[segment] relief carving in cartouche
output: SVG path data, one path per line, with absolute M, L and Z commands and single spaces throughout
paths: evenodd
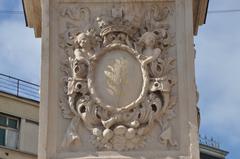
M 90 17 L 90 10 L 86 8 L 65 8 L 60 15 L 70 19 L 66 24 L 67 28 L 65 32 L 59 36 L 59 45 L 64 51 L 64 59 L 61 64 L 61 69 L 64 73 L 64 77 L 65 84 L 63 93 L 60 96 L 60 107 L 63 112 L 63 117 L 71 119 L 61 146 L 64 148 L 72 144 L 76 144 L 81 142 L 81 135 L 77 133 L 79 126 L 84 126 L 88 130 L 92 137 L 91 141 L 97 150 L 114 150 L 123 151 L 137 149 L 144 146 L 145 141 L 156 124 L 160 126 L 158 141 L 167 146 L 176 146 L 177 144 L 172 135 L 172 131 L 169 121 L 175 116 L 174 107 L 176 103 L 176 96 L 173 95 L 172 89 L 176 82 L 174 78 L 171 74 L 175 67 L 175 59 L 168 55 L 168 50 L 172 45 L 172 38 L 168 30 L 169 26 L 163 22 L 171 13 L 170 9 L 166 7 L 162 8 L 155 5 L 145 12 L 145 18 L 134 17 L 132 21 L 125 19 L 124 9 L 120 8 L 112 8 L 110 17 L 95 17 L 97 27 L 90 27 L 84 31 L 78 31 L 77 27 L 71 21 L 84 19 L 88 21 Z M 137 88 L 129 93 L 128 88 L 132 85 Z M 135 75 L 140 78 L 134 80 Z

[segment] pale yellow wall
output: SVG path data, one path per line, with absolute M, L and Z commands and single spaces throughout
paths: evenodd
M 0 93 L 0 112 L 8 115 L 12 115 L 16 117 L 20 118 L 19 139 L 18 144 L 18 148 L 17 150 L 13 150 L 6 147 L 0 147 L 0 158 L 7 159 L 36 159 L 38 140 L 38 133 L 39 107 L 39 103 L 30 100 L 24 99 L 11 95 L 3 93 Z
M 29 154 L 24 152 L 18 151 L 7 149 L 0 147 L 0 158 L 7 159 L 37 159 L 37 156 L 32 154 Z
M 35 154 L 37 154 L 38 137 L 38 125 L 34 123 L 28 122 L 24 119 L 21 120 L 20 138 L 19 149 L 23 151 L 28 152 Z
M 39 104 L 36 102 L 31 101 L 29 100 L 23 99 L 10 95 L 8 95 L 4 93 L 0 93 L 0 112 L 1 112 L 12 115 L 18 117 L 31 120 L 38 122 L 39 120 Z
M 29 122 L 24 119 L 21 120 L 20 134 L 20 138 L 19 149 L 23 151 L 35 154 L 37 154 L 38 137 L 38 125 L 35 123 Z

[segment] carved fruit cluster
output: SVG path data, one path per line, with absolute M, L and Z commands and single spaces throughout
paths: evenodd
M 113 130 L 109 129 L 106 129 L 102 130 L 99 128 L 94 128 L 92 134 L 93 132 L 93 139 L 92 143 L 99 149 L 114 150 L 121 151 L 137 149 L 144 146 L 144 142 L 145 138 L 143 135 L 143 128 L 129 128 L 123 125 L 117 125 Z

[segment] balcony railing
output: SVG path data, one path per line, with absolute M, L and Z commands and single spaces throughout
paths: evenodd
M 39 85 L 25 81 L 20 79 L 3 74 L 0 73 L 0 92 L 4 92 L 7 93 L 20 97 L 30 99 L 35 101 L 39 101 L 40 100 L 39 89 Z
M 206 145 L 212 147 L 219 149 L 220 148 L 220 144 L 212 138 L 210 138 L 210 139 L 205 136 L 203 138 L 200 134 L 199 136 L 199 140 L 200 144 Z

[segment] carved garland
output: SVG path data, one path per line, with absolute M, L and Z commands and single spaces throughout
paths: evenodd
M 166 28 L 158 26 L 158 27 L 149 26 L 152 20 L 160 22 L 167 18 L 170 12 L 168 8 L 160 9 L 153 6 L 151 13 L 160 12 L 156 15 L 163 16 L 158 18 L 153 14 L 150 18 L 149 23 L 146 23 L 148 30 L 144 32 L 137 32 L 143 28 L 124 19 L 123 10 L 114 8 L 113 7 L 111 21 L 105 21 L 104 18 L 97 18 L 98 28 L 91 28 L 86 32 L 78 33 L 76 28 L 71 27 L 64 33 L 60 37 L 59 45 L 64 49 L 65 56 L 69 63 L 63 62 L 62 69 L 65 73 L 67 85 L 66 95 L 60 99 L 60 106 L 63 111 L 64 117 L 73 118 L 67 130 L 66 134 L 61 147 L 67 147 L 75 142 L 79 142 L 78 126 L 83 122 L 86 127 L 92 134 L 92 142 L 98 150 L 131 150 L 144 146 L 145 139 L 157 122 L 160 127 L 160 141 L 166 145 L 176 146 L 178 144 L 172 139 L 171 132 L 171 126 L 167 123 L 174 115 L 174 106 L 176 101 L 176 97 L 172 96 L 172 88 L 176 81 L 170 76 L 170 72 L 174 69 L 174 59 L 167 55 L 167 49 L 172 46 L 171 42 L 171 38 Z M 141 65 L 142 87 L 138 97 L 126 105 L 122 106 L 106 104 L 97 94 L 95 80 L 97 62 L 102 60 L 106 54 L 110 54 L 111 51 L 122 51 L 129 55 Z M 107 91 L 110 95 L 117 97 L 122 97 L 122 87 L 127 83 L 128 71 L 128 60 L 123 57 L 118 57 L 110 63 L 102 74 L 106 77 Z M 69 17 L 74 21 L 78 17 L 85 17 L 79 15 L 78 9 L 74 8 L 74 10 L 66 9 L 60 14 L 64 17 Z M 85 10 L 89 11 L 84 13 L 90 14 L 89 9 L 85 9 L 79 8 L 79 10 Z M 87 15 L 85 19 L 89 19 L 90 15 Z M 76 16 L 73 15 L 76 11 Z

